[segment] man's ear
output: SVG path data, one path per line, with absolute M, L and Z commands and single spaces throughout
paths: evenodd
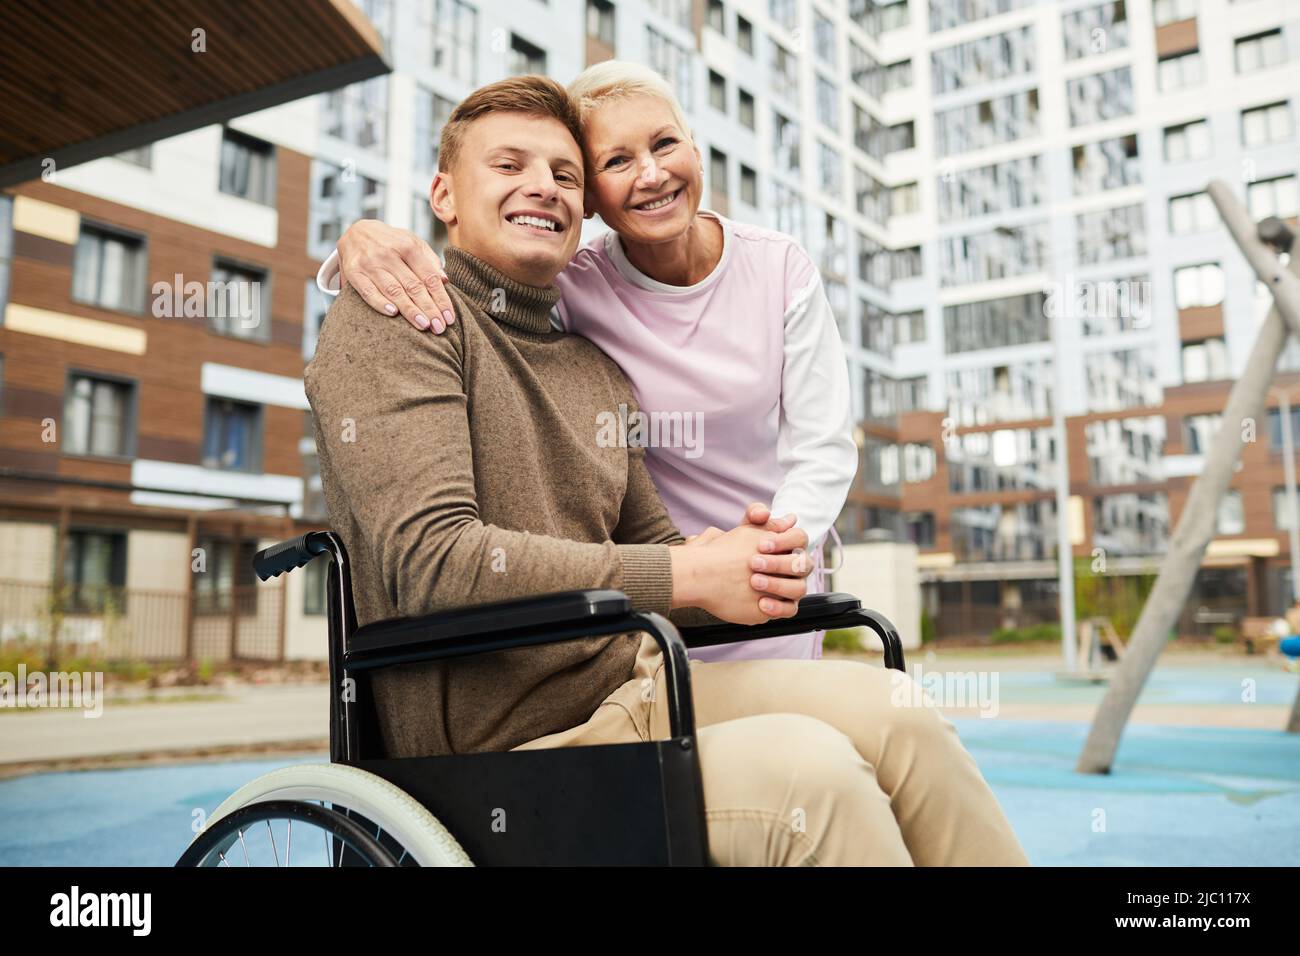
M 584 211 L 583 215 L 584 219 L 592 219 L 596 214 L 594 191 L 588 179 L 584 185 Z
M 445 224 L 450 226 L 456 223 L 454 191 L 450 175 L 440 170 L 435 176 L 431 185 L 430 195 L 431 207 L 435 215 Z

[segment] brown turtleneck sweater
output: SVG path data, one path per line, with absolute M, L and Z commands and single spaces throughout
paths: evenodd
M 586 339 L 552 330 L 549 314 L 560 293 L 523 285 L 454 247 L 445 256 L 457 321 L 441 336 L 417 331 L 403 321 L 377 314 L 349 287 L 329 311 L 304 380 L 316 421 L 316 439 L 329 520 L 348 548 L 359 623 L 574 589 L 607 587 L 623 590 L 638 609 L 669 612 L 672 566 L 667 546 L 681 541 L 647 473 L 641 447 L 599 447 L 599 414 L 637 405 L 619 367 Z M 639 640 L 633 635 L 619 635 L 503 652 L 449 662 L 406 665 L 377 672 L 373 684 L 383 739 L 390 757 L 503 749 L 583 723 L 609 693 L 630 677 Z

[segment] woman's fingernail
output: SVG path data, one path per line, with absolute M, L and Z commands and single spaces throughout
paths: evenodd
M 391 316 L 396 315 L 398 310 L 392 303 L 385 303 L 384 310 Z
M 429 320 L 421 314 L 417 313 L 414 318 L 417 326 L 423 330 L 427 330 L 430 325 Z
M 774 603 L 766 599 L 760 600 L 760 609 L 768 613 L 774 612 Z
M 447 326 L 451 325 L 454 321 L 454 313 L 450 310 L 444 310 L 442 317 Z
M 774 548 L 773 542 L 769 540 L 766 540 L 760 543 L 760 549 L 764 552 L 772 552 Z
M 757 571 L 762 571 L 766 570 L 767 566 L 766 560 L 759 556 L 754 556 L 751 561 L 751 567 Z
M 755 574 L 752 579 L 752 584 L 755 588 L 764 589 L 769 586 L 769 581 L 767 577 L 760 574 Z
M 440 334 L 444 332 L 446 328 L 445 322 L 444 322 L 439 318 L 435 317 L 432 321 L 433 330 L 436 334 Z

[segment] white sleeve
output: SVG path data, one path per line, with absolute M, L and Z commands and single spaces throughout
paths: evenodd
M 835 318 L 822 286 L 820 274 L 814 270 L 813 278 L 796 294 L 784 318 L 784 358 L 778 442 L 778 460 L 784 475 L 771 506 L 774 515 L 796 514 L 798 526 L 807 532 L 811 548 L 829 531 L 842 508 L 857 469 L 858 451 L 853 439 L 852 404 L 846 359 Z
M 325 260 L 318 271 L 316 278 L 317 287 L 326 295 L 335 296 L 340 293 L 340 280 L 339 255 L 336 247 Z

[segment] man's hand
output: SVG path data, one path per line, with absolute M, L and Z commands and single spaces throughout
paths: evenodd
M 438 258 L 429 245 L 412 232 L 391 227 L 377 220 L 359 220 L 347 229 L 338 241 L 340 280 L 352 286 L 373 309 L 394 316 L 399 313 L 416 328 L 441 333 L 454 321 L 454 310 L 449 296 L 443 285 L 446 275 Z
M 674 606 L 699 606 L 719 617 L 736 623 L 753 624 L 796 615 L 799 600 L 806 592 L 806 577 L 812 565 L 801 549 L 807 546 L 807 536 L 801 529 L 791 528 L 784 532 L 770 532 L 748 522 L 725 533 L 713 527 L 695 536 L 688 546 L 672 549 L 674 580 Z M 760 547 L 780 540 L 785 535 L 795 545 L 783 553 L 760 553 Z

